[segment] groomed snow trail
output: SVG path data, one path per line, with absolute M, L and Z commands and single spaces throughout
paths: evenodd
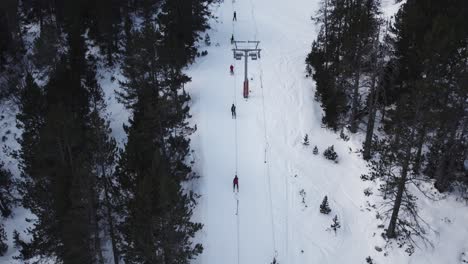
M 201 178 L 198 191 L 202 196 L 197 214 L 201 222 L 205 225 L 200 238 L 204 246 L 204 253 L 197 259 L 198 263 L 270 263 L 276 254 L 281 263 L 301 263 L 306 260 L 318 263 L 328 263 L 332 255 L 336 255 L 347 244 L 325 230 L 332 220 L 316 214 L 317 207 L 324 195 L 341 189 L 340 195 L 344 197 L 331 197 L 331 203 L 340 218 L 349 215 L 348 223 L 343 223 L 344 232 L 350 232 L 349 224 L 356 222 L 347 210 L 360 210 L 356 204 L 362 204 L 348 195 L 344 188 L 349 182 L 339 183 L 339 177 L 346 171 L 320 159 L 315 165 L 311 153 L 306 153 L 300 142 L 305 133 L 309 133 L 312 144 L 317 144 L 322 152 L 328 142 L 335 142 L 337 136 L 311 124 L 320 124 L 321 109 L 313 105 L 311 80 L 304 78 L 304 60 L 315 32 L 310 19 L 316 9 L 315 4 L 304 0 L 276 2 L 265 1 L 239 0 L 224 2 L 217 8 L 218 23 L 212 23 L 213 29 L 209 32 L 213 46 L 208 48 L 209 54 L 192 67 L 189 74 L 195 77 L 189 88 L 197 88 L 192 91 L 194 120 L 198 130 L 192 145 L 197 152 L 196 169 L 200 172 Z M 259 61 L 249 61 L 250 96 L 248 100 L 242 99 L 243 61 L 237 61 L 232 58 L 230 38 L 233 32 L 236 40 L 259 40 L 263 55 Z M 296 182 L 303 177 L 314 177 L 309 185 L 316 188 L 306 191 L 312 210 L 303 211 L 297 194 L 302 187 Z M 232 180 L 237 168 L 239 178 L 240 192 L 236 196 L 232 191 Z M 237 120 L 231 119 L 229 110 L 232 103 L 237 103 Z M 235 65 L 235 77 L 229 74 L 229 64 Z M 239 214 L 235 216 L 237 198 L 239 202 Z M 233 11 L 237 11 L 237 21 L 233 22 Z M 301 222 L 305 218 L 311 219 L 307 225 Z M 339 150 L 346 150 L 344 146 L 336 146 Z M 336 198 L 343 201 L 334 203 Z
M 242 86 L 244 73 L 243 61 L 235 61 L 232 56 L 230 38 L 233 33 L 236 40 L 255 40 L 255 32 L 252 13 L 252 2 L 247 1 L 224 2 L 216 12 L 220 22 L 213 25 L 213 30 L 209 32 L 212 42 L 212 47 L 208 49 L 209 55 L 192 68 L 190 75 L 198 77 L 190 85 L 200 90 L 191 93 L 195 104 L 191 108 L 194 113 L 194 122 L 198 125 L 197 137 L 193 141 L 194 148 L 200 152 L 196 161 L 201 176 L 199 193 L 202 195 L 199 206 L 200 221 L 204 223 L 202 243 L 204 247 L 204 253 L 198 259 L 199 263 L 270 263 L 274 255 L 272 218 L 268 184 L 265 173 L 265 137 L 259 76 L 257 62 L 249 61 L 252 95 L 247 101 L 242 96 Z M 234 194 L 232 188 L 232 181 L 237 169 L 240 193 Z M 237 119 L 231 119 L 230 109 L 232 103 L 236 104 Z M 233 76 L 229 74 L 229 67 L 232 63 L 236 72 Z M 232 22 L 234 9 L 237 11 L 237 21 Z M 239 203 L 238 214 L 236 216 L 237 199 Z

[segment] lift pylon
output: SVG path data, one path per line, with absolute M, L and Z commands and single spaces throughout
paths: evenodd
M 256 60 L 260 58 L 260 53 L 261 49 L 258 48 L 260 41 L 233 41 L 234 46 L 233 51 L 233 55 L 236 60 L 241 60 L 244 56 L 245 66 L 244 82 L 243 89 L 243 97 L 247 99 L 249 95 L 249 91 L 248 68 L 248 60 L 249 56 L 252 60 Z

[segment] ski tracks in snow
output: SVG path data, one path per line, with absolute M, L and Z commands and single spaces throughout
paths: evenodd
M 305 5 L 306 0 L 294 0 L 298 3 L 272 3 L 266 0 L 237 0 L 231 5 L 225 2 L 216 11 L 220 21 L 210 33 L 212 41 L 221 45 L 207 48 L 210 56 L 201 59 L 194 68 L 192 86 L 197 88 L 199 102 L 194 103 L 200 125 L 199 134 L 199 143 L 195 142 L 202 158 L 200 192 L 202 196 L 199 212 L 201 220 L 205 225 L 201 238 L 205 248 L 197 263 L 207 264 L 247 264 L 270 263 L 275 255 L 278 262 L 290 264 L 313 263 L 330 263 L 350 243 L 325 230 L 331 225 L 331 217 L 318 214 L 318 207 L 324 195 L 335 194 L 329 196 L 333 214 L 337 214 L 342 225 L 340 233 L 351 233 L 357 220 L 351 218 L 350 210 L 358 210 L 357 204 L 346 190 L 346 182 L 341 184 L 336 175 L 339 171 L 332 164 L 324 163 L 322 157 L 311 155 L 311 148 L 305 150 L 300 143 L 305 132 L 311 136 L 312 145 L 317 144 L 322 152 L 325 146 L 323 142 L 336 142 L 336 136 L 315 125 L 314 110 L 310 80 L 304 77 L 304 60 L 314 33 L 295 36 L 289 35 L 291 26 L 302 26 L 301 32 L 307 32 L 309 17 L 301 13 L 296 17 L 281 17 L 281 9 L 298 12 L 293 6 Z M 229 40 L 233 33 L 236 40 L 260 40 L 261 58 L 257 61 L 249 61 L 249 76 L 252 93 L 248 100 L 236 100 L 242 93 L 243 61 L 234 61 Z M 239 176 L 240 196 L 232 198 L 230 191 L 231 181 L 236 171 Z M 232 120 L 226 116 L 231 103 L 236 104 L 238 120 Z M 302 189 L 306 189 L 308 208 L 303 210 L 298 192 Z M 228 75 L 229 63 L 235 65 L 235 76 Z M 232 22 L 232 14 L 236 10 L 238 21 Z M 239 211 L 235 215 L 238 201 Z M 275 21 L 270 20 L 275 15 Z

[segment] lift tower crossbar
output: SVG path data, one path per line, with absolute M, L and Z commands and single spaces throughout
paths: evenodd
M 248 98 L 249 92 L 248 69 L 248 56 L 253 60 L 260 58 L 260 53 L 261 49 L 258 48 L 260 41 L 233 41 L 234 46 L 233 51 L 233 55 L 236 60 L 241 60 L 244 56 L 245 65 L 243 95 L 244 98 Z

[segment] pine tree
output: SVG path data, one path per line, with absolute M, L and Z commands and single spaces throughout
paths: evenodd
M 319 153 L 317 146 L 314 146 L 313 153 L 314 155 L 318 155 L 318 151 Z
M 19 259 L 23 261 L 53 259 L 59 263 L 103 263 L 102 243 L 106 240 L 111 241 L 114 263 L 124 259 L 129 263 L 187 263 L 202 251 L 202 245 L 192 242 L 196 232 L 202 228 L 201 224 L 190 221 L 197 195 L 183 188 L 185 182 L 196 176 L 185 162 L 190 152 L 188 136 L 195 130 L 188 126 L 190 96 L 184 91 L 184 85 L 191 80 L 182 70 L 194 59 L 196 51 L 195 42 L 201 40 L 202 31 L 208 28 L 209 0 L 190 1 L 183 4 L 175 2 L 105 0 L 96 2 L 84 1 L 65 2 L 48 0 L 30 0 L 22 2 L 8 0 L 0 5 L 0 70 L 18 52 L 11 47 L 21 48 L 18 17 L 24 18 L 25 24 L 39 23 L 41 35 L 34 41 L 32 57 L 25 58 L 33 62 L 32 72 L 40 74 L 45 85 L 39 88 L 30 73 L 26 75 L 20 95 L 18 125 L 23 131 L 20 141 L 22 148 L 18 153 L 22 174 L 18 189 L 22 197 L 21 203 L 37 217 L 28 233 L 32 237 L 32 241 L 24 242 L 18 232 L 13 235 L 20 252 Z M 96 79 L 96 64 L 101 56 L 94 57 L 87 52 L 86 41 L 98 45 L 109 66 L 119 59 L 120 45 L 126 44 L 122 69 L 127 81 L 123 83 L 120 98 L 134 115 L 126 129 L 128 141 L 119 158 L 118 169 L 114 171 L 118 149 L 104 115 L 105 109 L 102 92 Z M 142 17 L 142 28 L 133 29 L 130 17 Z M 9 87 L 21 87 L 10 82 Z M 12 7 L 7 13 L 4 6 Z
M 17 95 L 18 91 L 18 87 L 21 87 L 24 75 L 24 71 L 26 64 L 26 60 L 24 59 L 26 51 L 22 35 L 23 32 L 21 28 L 21 15 L 18 11 L 20 1 L 16 0 L 4 0 L 0 2 L 0 73 L 1 77 L 0 92 L 0 100 L 7 99 L 14 99 Z
M 328 214 L 332 211 L 331 210 L 328 203 L 328 198 L 329 197 L 325 196 L 320 206 L 320 213 L 324 214 Z
M 101 116 L 104 109 L 99 108 L 105 106 L 103 102 L 99 101 L 97 108 L 91 107 L 92 111 L 90 115 L 90 124 L 92 128 L 90 138 L 93 142 L 90 144 L 95 147 L 92 151 L 93 155 L 92 159 L 93 169 L 97 175 L 96 182 L 96 190 L 94 198 L 95 215 L 94 216 L 94 238 L 95 248 L 101 248 L 101 239 L 100 234 L 102 229 L 106 229 L 109 235 L 112 248 L 112 253 L 114 264 L 118 264 L 120 258 L 118 246 L 120 242 L 119 238 L 120 236 L 116 227 L 118 211 L 118 198 L 116 197 L 118 192 L 115 180 L 114 167 L 116 162 L 115 159 L 117 155 L 117 145 L 115 139 L 110 136 L 111 132 L 108 121 L 104 120 Z M 103 259 L 103 257 L 98 249 L 97 259 Z
M 334 149 L 334 148 L 333 144 L 332 146 L 328 147 L 324 152 L 323 154 L 325 158 L 331 160 L 335 161 L 336 164 L 337 162 L 337 160 L 338 156 Z
M 43 124 L 39 130 L 38 137 L 32 146 L 22 145 L 22 163 L 24 179 L 22 184 L 23 200 L 23 206 L 31 210 L 39 218 L 30 232 L 36 239 L 29 245 L 34 248 L 29 250 L 42 254 L 55 254 L 63 261 L 74 259 L 75 263 L 91 260 L 90 251 L 87 247 L 90 236 L 86 224 L 89 217 L 86 210 L 89 201 L 85 194 L 87 182 L 90 173 L 85 154 L 86 138 L 83 130 L 85 117 L 81 114 L 86 112 L 87 107 L 82 105 L 84 93 L 74 82 L 70 72 L 64 66 L 61 71 L 54 74 L 47 86 L 47 94 L 45 95 L 47 103 Z M 27 130 L 24 136 L 24 143 L 29 141 L 25 136 L 36 132 Z M 62 88 L 66 86 L 70 87 L 68 91 Z M 57 230 L 52 232 L 44 230 Z M 37 237 L 38 233 L 44 234 Z
M 423 241 L 427 241 L 424 236 L 424 232 L 425 224 L 420 219 L 415 201 L 415 197 L 408 189 L 408 185 L 417 183 L 425 179 L 414 173 L 414 166 L 415 146 L 417 135 L 417 131 L 414 127 L 420 112 L 419 104 L 410 103 L 417 107 L 409 113 L 416 113 L 416 116 L 409 115 L 411 119 L 405 119 L 404 125 L 392 128 L 391 134 L 396 135 L 388 140 L 379 141 L 379 146 L 376 150 L 379 156 L 378 160 L 372 161 L 371 170 L 372 177 L 380 177 L 383 182 L 380 189 L 386 202 L 385 213 L 390 220 L 386 231 L 385 236 L 389 238 L 400 238 L 403 244 L 407 242 L 411 245 L 414 241 L 412 236 L 416 236 L 421 237 Z M 402 118 L 408 116 L 406 108 L 408 106 L 403 107 L 401 100 L 395 111 L 390 114 L 396 118 Z
M 314 20 L 322 25 L 317 38 L 313 43 L 311 51 L 306 59 L 307 69 L 310 75 L 314 69 L 312 77 L 316 82 L 316 98 L 320 101 L 325 113 L 322 122 L 328 127 L 336 131 L 348 122 L 351 133 L 356 133 L 362 109 L 359 90 L 362 86 L 361 77 L 368 72 L 367 66 L 372 48 L 372 37 L 379 28 L 378 18 L 380 5 L 380 1 L 343 1 L 323 0 L 318 13 Z
M 374 45 L 372 40 L 375 34 L 379 29 L 379 23 L 378 16 L 380 12 L 380 0 L 371 0 L 367 1 L 357 1 L 349 6 L 349 27 L 344 32 L 343 37 L 345 53 L 343 60 L 346 64 L 345 67 L 345 75 L 348 75 L 351 80 L 350 85 L 352 88 L 349 94 L 351 95 L 351 106 L 349 120 L 349 130 L 353 133 L 357 132 L 359 117 L 359 112 L 361 112 L 362 104 L 360 100 L 361 96 L 358 90 L 362 87 L 361 80 L 361 75 L 367 71 L 365 65 L 369 63 L 368 59 L 370 58 L 373 51 Z
M 179 68 L 191 63 L 195 57 L 197 52 L 194 43 L 201 38 L 199 33 L 209 28 L 207 21 L 209 14 L 208 7 L 211 0 L 195 0 L 187 2 L 164 1 L 160 10 L 158 17 L 160 32 L 165 36 L 160 46 L 162 59 L 161 60 L 168 64 L 175 65 Z
M 99 1 L 95 1 L 94 5 L 90 5 L 91 16 L 90 18 L 94 23 L 90 25 L 89 36 L 97 41 L 100 45 L 104 54 L 106 55 L 106 61 L 109 66 L 113 65 L 115 58 L 119 51 L 119 45 L 121 34 L 121 24 L 123 15 L 122 13 L 126 5 L 125 1 L 113 0 L 103 0 Z
M 132 32 L 127 42 L 125 61 L 123 69 L 127 82 L 122 83 L 123 90 L 120 94 L 120 99 L 134 113 L 129 126 L 125 128 L 128 135 L 128 141 L 120 158 L 117 172 L 124 209 L 121 216 L 123 220 L 119 227 L 124 239 L 122 254 L 127 263 L 138 263 L 145 262 L 186 263 L 203 250 L 202 245 L 190 242 L 196 233 L 203 225 L 189 221 L 196 196 L 191 192 L 184 192 L 180 184 L 190 179 L 191 169 L 184 163 L 189 151 L 189 141 L 185 138 L 194 130 L 189 128 L 186 121 L 189 109 L 187 103 L 190 98 L 183 88 L 184 84 L 191 79 L 182 73 L 181 63 L 186 63 L 187 57 L 176 58 L 182 54 L 175 54 L 174 58 L 160 57 L 157 50 L 166 50 L 166 38 L 170 38 L 172 34 L 160 35 L 150 18 L 144 21 L 142 30 Z M 147 72 L 143 78 L 141 72 Z M 134 49 L 135 45 L 141 48 Z
M 305 136 L 303 140 L 303 145 L 308 146 L 310 143 L 308 138 L 308 134 L 305 134 Z
M 10 172 L 4 168 L 4 164 L 0 162 L 0 223 L 0 256 L 2 256 L 7 252 L 8 246 L 6 242 L 7 238 L 6 233 L 4 229 L 3 220 L 10 216 L 11 214 L 12 207 L 14 204 L 13 189 L 14 187 L 12 179 L 12 176 Z
M 371 70 L 370 90 L 367 99 L 368 119 L 366 129 L 366 136 L 363 145 L 363 158 L 368 161 L 372 156 L 372 142 L 374 139 L 374 131 L 378 109 L 385 105 L 382 99 L 382 94 L 383 86 L 387 85 L 392 81 L 394 76 L 387 71 L 394 72 L 396 69 L 395 60 L 390 60 L 386 63 L 384 58 L 391 57 L 391 38 L 388 32 L 389 23 L 385 24 L 384 43 L 380 43 L 379 39 L 380 35 L 380 31 L 379 29 L 373 37 L 373 45 L 370 57 L 370 67 L 374 70 Z
M 93 231 L 93 241 L 96 254 L 95 258 L 100 263 L 104 263 L 104 257 L 102 253 L 102 241 L 108 238 L 102 238 L 102 229 L 107 230 L 110 238 L 114 263 L 118 264 L 120 258 L 118 246 L 119 240 L 119 235 L 116 228 L 116 220 L 118 208 L 117 204 L 118 198 L 116 197 L 117 191 L 114 169 L 118 150 L 116 141 L 111 135 L 111 131 L 109 121 L 105 120 L 105 111 L 106 107 L 103 92 L 96 79 L 96 60 L 92 57 L 88 55 L 87 62 L 88 65 L 85 76 L 84 85 L 89 94 L 90 109 L 89 120 L 90 129 L 88 138 L 90 147 L 92 169 L 95 175 L 93 179 L 93 188 L 89 189 L 89 194 L 92 198 L 92 206 L 93 217 L 92 221 Z
M 19 124 L 25 128 L 21 142 L 22 148 L 19 154 L 23 177 L 19 188 L 22 195 L 22 204 L 38 217 L 32 229 L 28 230 L 33 239 L 30 243 L 22 242 L 20 236 L 16 238 L 25 261 L 34 257 L 41 259 L 55 256 L 59 262 L 70 263 L 92 263 L 101 259 L 101 247 L 94 242 L 99 238 L 96 234 L 96 199 L 97 195 L 96 182 L 91 156 L 92 150 L 90 143 L 95 141 L 91 138 L 89 90 L 87 75 L 87 65 L 84 55 L 86 51 L 79 23 L 69 26 L 70 33 L 68 37 L 69 49 L 67 56 L 62 58 L 50 77 L 42 93 L 32 81 L 28 81 L 21 104 L 22 113 L 18 116 Z M 38 102 L 33 102 L 31 98 L 38 98 Z
M 336 234 L 337 228 L 338 230 L 341 226 L 338 220 L 338 218 L 336 214 L 334 218 L 333 217 L 333 222 L 330 227 L 331 227 L 331 228 Z
M 455 168 L 462 168 L 462 162 L 464 154 L 462 150 L 466 144 L 466 132 L 465 125 L 466 113 L 463 101 L 466 96 L 467 90 L 463 76 L 466 72 L 467 42 L 468 30 L 462 26 L 468 7 L 461 1 L 452 1 L 449 9 L 445 4 L 432 0 L 429 4 L 423 1 L 413 0 L 404 4 L 396 16 L 395 24 L 392 31 L 395 35 L 395 53 L 399 67 L 406 70 L 398 71 L 397 80 L 393 88 L 393 95 L 394 101 L 401 100 L 402 96 L 409 96 L 408 101 L 421 100 L 421 117 L 414 127 L 417 153 L 414 158 L 417 162 L 413 165 L 418 173 L 424 162 L 422 152 L 424 145 L 429 146 L 430 151 L 427 156 L 427 166 L 425 170 L 428 175 L 434 178 L 436 187 L 441 191 L 446 191 L 452 182 L 458 180 L 453 176 L 461 173 Z M 401 121 L 391 118 L 391 124 L 397 126 Z M 420 94 L 425 94 L 424 100 L 419 98 Z M 430 20 L 427 15 L 436 18 Z M 458 133 L 453 131 L 463 131 Z

